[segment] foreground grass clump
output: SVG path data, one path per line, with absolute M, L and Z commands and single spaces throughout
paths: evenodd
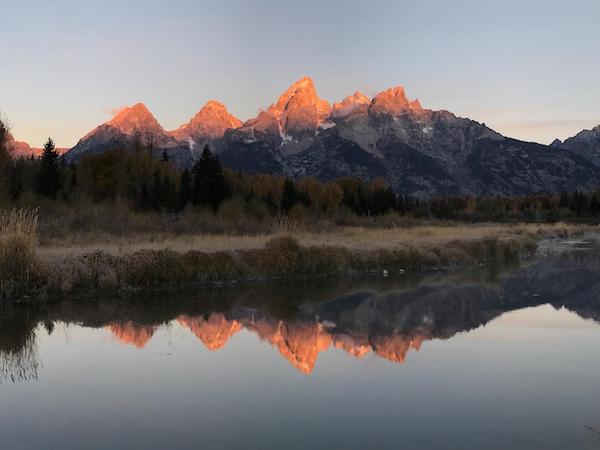
M 454 241 L 443 246 L 419 247 L 375 248 L 371 250 L 330 246 L 303 246 L 292 236 L 278 236 L 269 240 L 263 248 L 213 252 L 190 251 L 182 253 L 171 250 L 144 250 L 118 256 L 100 252 L 67 259 L 46 268 L 46 284 L 48 292 L 65 293 L 98 289 L 103 290 L 186 287 L 203 284 L 248 282 L 274 279 L 343 276 L 371 273 L 411 273 L 444 267 L 452 267 L 480 263 L 499 265 L 515 264 L 523 254 L 535 250 L 535 243 L 526 237 L 515 239 L 486 238 L 468 241 Z
M 32 283 L 37 271 L 35 252 L 37 241 L 38 215 L 37 210 L 11 210 L 9 211 L 0 211 L 0 298 L 14 297 L 25 291 Z

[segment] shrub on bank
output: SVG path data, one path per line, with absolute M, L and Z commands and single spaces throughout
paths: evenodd
M 38 210 L 11 210 L 9 211 L 0 211 L 0 298 L 14 297 L 23 292 L 34 280 L 37 275 L 36 270 L 35 248 L 37 243 Z

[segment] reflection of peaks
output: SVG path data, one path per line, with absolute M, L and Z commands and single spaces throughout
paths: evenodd
M 256 332 L 260 337 L 276 347 L 283 356 L 295 367 L 300 371 L 307 374 L 312 372 L 316 363 L 317 357 L 320 352 L 325 350 L 331 345 L 331 338 L 328 334 L 324 333 L 321 326 L 316 323 L 306 323 L 294 322 L 288 323 L 281 321 L 274 323 L 266 321 L 260 321 L 254 324 L 246 326 Z
M 335 328 L 330 328 L 314 320 L 303 321 L 298 319 L 292 321 L 247 318 L 231 320 L 221 313 L 214 313 L 207 316 L 194 317 L 183 315 L 177 319 L 180 325 L 190 330 L 209 350 L 214 351 L 224 348 L 230 338 L 244 328 L 255 333 L 263 340 L 275 347 L 283 357 L 302 373 L 309 374 L 313 371 L 320 353 L 327 350 L 331 347 L 342 350 L 357 358 L 361 358 L 372 351 L 377 355 L 395 363 L 403 363 L 410 350 L 419 350 L 424 340 L 429 339 L 426 334 L 419 333 L 406 335 L 400 333 L 388 335 L 372 335 L 367 331 L 350 335 L 342 332 L 336 333 Z M 112 324 L 107 327 L 120 343 L 133 345 L 141 350 L 152 337 L 156 330 L 156 326 L 142 326 L 129 321 L 124 323 Z
M 152 337 L 157 328 L 154 327 L 137 325 L 130 321 L 120 324 L 112 324 L 107 327 L 113 334 L 118 341 L 124 344 L 131 344 L 138 348 L 143 348 Z
M 373 344 L 373 349 L 376 354 L 390 361 L 398 363 L 403 363 L 406 359 L 408 352 L 412 349 L 418 351 L 420 348 L 424 339 L 423 337 L 417 336 L 411 339 L 401 336 L 393 336 L 377 340 Z
M 190 329 L 202 342 L 211 351 L 222 349 L 226 344 L 230 337 L 231 337 L 243 328 L 237 321 L 228 321 L 223 314 L 216 313 L 210 315 L 207 320 L 203 316 L 197 317 L 181 316 L 178 320 L 181 325 Z
M 342 349 L 353 356 L 357 358 L 361 358 L 370 352 L 372 348 L 368 343 L 363 343 L 346 334 L 342 334 L 334 336 L 333 343 L 334 347 L 338 349 Z
M 218 350 L 224 347 L 228 339 L 244 327 L 275 347 L 283 357 L 302 373 L 309 374 L 313 371 L 320 353 L 327 350 L 331 347 L 342 350 L 359 359 L 372 351 L 379 356 L 396 363 L 402 363 L 411 349 L 418 350 L 426 337 L 420 334 L 408 336 L 397 334 L 372 337 L 367 333 L 352 336 L 342 333 L 338 334 L 333 330 L 315 321 L 297 321 L 269 320 L 269 318 L 228 320 L 222 313 L 214 313 L 206 318 L 202 316 L 196 317 L 182 316 L 177 320 L 181 325 L 191 330 L 209 350 Z

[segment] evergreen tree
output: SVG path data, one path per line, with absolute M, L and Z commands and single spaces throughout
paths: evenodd
M 161 160 L 161 162 L 166 163 L 170 161 L 169 156 L 166 149 L 164 149 L 162 153 Z
M 0 191 L 6 192 L 5 189 L 7 188 L 6 181 L 10 179 L 12 164 L 11 158 L 8 146 L 8 128 L 0 118 Z
M 157 210 L 161 208 L 164 204 L 163 203 L 163 186 L 160 172 L 157 168 L 153 174 L 153 179 L 151 199 L 151 204 L 152 208 Z
M 140 209 L 144 210 L 148 210 L 150 207 L 150 200 L 146 180 L 143 180 L 141 186 L 140 192 L 139 205 Z
M 178 201 L 177 190 L 175 182 L 172 177 L 165 173 L 163 180 L 163 205 L 169 212 L 173 212 L 177 211 L 178 207 Z
M 372 194 L 370 203 L 368 209 L 372 214 L 377 215 L 386 213 L 390 210 L 396 208 L 396 198 L 395 194 L 392 189 L 388 187 L 384 189 L 375 189 Z
M 181 176 L 179 198 L 179 208 L 183 210 L 191 199 L 192 195 L 192 184 L 191 175 L 189 170 L 185 169 Z
M 231 191 L 226 181 L 221 163 L 210 151 L 207 145 L 205 146 L 200 159 L 193 168 L 193 177 L 192 200 L 194 204 L 202 206 L 209 206 L 216 212 L 220 204 L 231 195 Z
M 50 137 L 44 146 L 41 161 L 40 170 L 36 182 L 36 191 L 39 195 L 51 198 L 55 198 L 60 188 L 60 166 L 59 155 L 55 148 L 53 140 Z
M 70 187 L 72 191 L 76 189 L 78 181 L 77 176 L 77 167 L 75 164 L 71 164 L 71 174 Z
M 22 193 L 24 189 L 23 184 L 23 174 L 25 167 L 25 160 L 21 157 L 14 165 L 10 173 L 8 187 L 8 193 L 12 201 L 17 201 Z
M 280 207 L 281 211 L 287 214 L 292 207 L 300 201 L 300 194 L 297 189 L 294 183 L 291 179 L 287 178 L 286 179 L 283 186 L 282 199 L 281 197 Z

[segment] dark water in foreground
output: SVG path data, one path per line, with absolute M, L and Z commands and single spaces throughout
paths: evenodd
M 34 308 L 3 308 L 0 317 L 0 449 L 89 449 L 222 448 L 256 449 L 277 448 L 391 448 L 600 449 L 600 404 L 600 263 L 596 249 L 548 255 L 525 267 L 505 274 L 473 273 L 429 276 L 418 279 L 354 280 L 308 286 L 294 283 L 234 290 L 219 290 L 169 298 L 152 296 L 131 300 L 99 299 L 92 302 L 65 300 L 53 305 Z

